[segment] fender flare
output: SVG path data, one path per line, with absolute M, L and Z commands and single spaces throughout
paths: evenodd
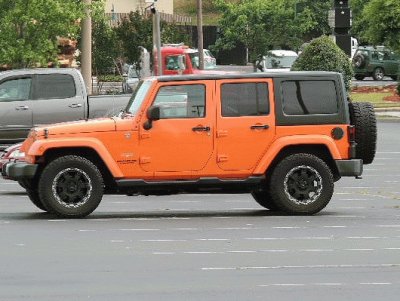
M 114 178 L 119 178 L 123 177 L 123 174 L 113 158 L 104 145 L 98 139 L 85 137 L 86 138 L 74 138 L 52 139 L 38 140 L 33 143 L 30 147 L 26 155 L 30 157 L 39 156 L 43 156 L 45 152 L 52 149 L 71 148 L 89 148 L 95 151 L 103 161 L 106 166 Z
M 335 160 L 343 159 L 338 150 L 334 141 L 331 137 L 324 135 L 294 135 L 292 136 L 279 138 L 272 143 L 268 149 L 259 162 L 254 172 L 256 174 L 264 174 L 274 160 L 284 148 L 289 146 L 316 145 L 321 145 L 325 146 L 329 150 L 331 157 Z

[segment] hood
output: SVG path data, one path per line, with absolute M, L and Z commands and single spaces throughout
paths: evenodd
M 36 129 L 39 135 L 47 135 L 49 136 L 63 134 L 75 134 L 82 133 L 101 132 L 116 131 L 115 120 L 112 118 L 97 118 L 99 119 L 84 120 L 78 121 L 66 122 L 42 126 Z

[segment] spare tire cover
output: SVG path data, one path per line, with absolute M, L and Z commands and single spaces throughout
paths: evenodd
M 353 64 L 356 68 L 360 68 L 364 67 L 366 59 L 365 59 L 364 55 L 360 54 L 358 54 L 354 56 L 353 60 Z
M 349 103 L 351 124 L 355 126 L 355 140 L 357 144 L 356 147 L 356 159 L 362 159 L 364 164 L 368 164 L 372 163 L 376 153 L 377 131 L 376 120 L 374 108 L 372 104 L 367 102 L 359 102 L 355 103 Z

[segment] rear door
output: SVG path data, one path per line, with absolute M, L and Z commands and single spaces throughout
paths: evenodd
M 74 77 L 68 74 L 53 73 L 55 74 L 39 74 L 35 75 L 33 97 L 34 101 L 32 106 L 33 112 L 33 122 L 34 126 L 45 124 L 84 119 L 85 118 L 86 102 L 81 95 L 77 95 Z
M 275 135 L 275 124 L 273 99 L 272 84 L 272 79 L 260 78 L 262 79 L 222 80 L 217 81 L 217 98 L 221 101 L 218 106 L 217 119 L 216 145 L 217 147 L 217 163 L 219 168 L 225 171 L 250 171 L 255 168 L 257 163 L 262 157 L 271 143 Z
M 19 76 L 17 77 L 11 77 L 1 81 L 0 84 L 0 140 L 6 143 L 9 141 L 21 140 L 26 137 L 28 132 L 32 126 L 32 111 L 31 88 L 32 79 L 31 76 Z

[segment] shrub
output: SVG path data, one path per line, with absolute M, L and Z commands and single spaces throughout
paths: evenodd
M 400 80 L 397 86 L 397 93 L 400 97 Z
M 350 91 L 351 79 L 353 75 L 353 71 L 350 59 L 348 57 L 333 41 L 330 37 L 322 36 L 312 41 L 304 50 L 292 66 L 292 71 L 332 71 L 342 73 L 346 89 Z

